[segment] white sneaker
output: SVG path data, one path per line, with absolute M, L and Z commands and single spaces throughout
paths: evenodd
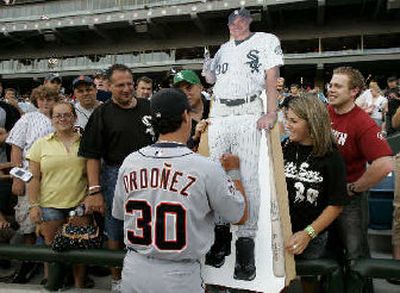
M 111 280 L 111 292 L 117 293 L 121 293 L 121 280 Z

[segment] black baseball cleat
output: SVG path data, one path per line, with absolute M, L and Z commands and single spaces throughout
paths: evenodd
M 244 237 L 240 237 L 236 242 L 236 261 L 234 273 L 234 279 L 240 280 L 251 281 L 256 277 L 256 269 L 254 255 L 254 248 L 255 246 L 253 238 Z
M 230 232 L 230 228 L 229 224 L 227 225 L 217 225 L 214 230 L 215 236 L 214 244 L 212 246 L 210 250 L 206 255 L 205 264 L 218 268 L 222 266 L 225 261 L 225 257 L 231 255 L 231 247 L 232 233 Z

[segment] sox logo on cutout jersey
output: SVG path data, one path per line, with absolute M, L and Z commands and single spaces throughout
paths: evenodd
M 229 99 L 240 98 L 259 93 L 265 89 L 265 71 L 275 66 L 283 64 L 282 56 L 282 52 L 279 39 L 275 35 L 261 32 L 256 32 L 250 38 L 237 45 L 234 40 L 232 40 L 222 45 L 214 57 L 210 70 L 216 74 L 217 81 L 213 89 L 215 95 L 217 99 Z

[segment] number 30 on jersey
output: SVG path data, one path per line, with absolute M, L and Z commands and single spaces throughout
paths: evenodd
M 186 210 L 181 203 L 161 202 L 155 207 L 154 222 L 153 219 L 152 207 L 147 200 L 129 200 L 126 205 L 126 213 L 135 217 L 136 220 L 132 228 L 127 228 L 127 239 L 133 244 L 147 246 L 154 244 L 154 246 L 160 250 L 182 250 L 186 245 Z M 166 237 L 172 234 L 174 236 Z M 169 223 L 174 223 L 171 225 L 167 224 Z

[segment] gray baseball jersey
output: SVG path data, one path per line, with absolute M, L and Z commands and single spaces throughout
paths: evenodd
M 137 253 L 158 259 L 176 261 L 198 260 L 203 257 L 213 244 L 214 210 L 227 221 L 235 223 L 241 219 L 244 211 L 244 199 L 224 171 L 221 166 L 204 157 L 194 153 L 185 146 L 177 144 L 165 143 L 160 143 L 143 148 L 127 157 L 120 168 L 114 198 L 112 215 L 118 219 L 124 220 L 124 240 L 127 247 L 134 249 Z
M 250 38 L 238 44 L 231 40 L 222 45 L 214 57 L 210 69 L 216 76 L 216 81 L 213 91 L 216 99 L 242 99 L 247 96 L 250 96 L 255 94 L 259 95 L 265 88 L 265 71 L 273 67 L 283 65 L 283 57 L 279 39 L 275 35 L 261 32 L 256 32 Z

